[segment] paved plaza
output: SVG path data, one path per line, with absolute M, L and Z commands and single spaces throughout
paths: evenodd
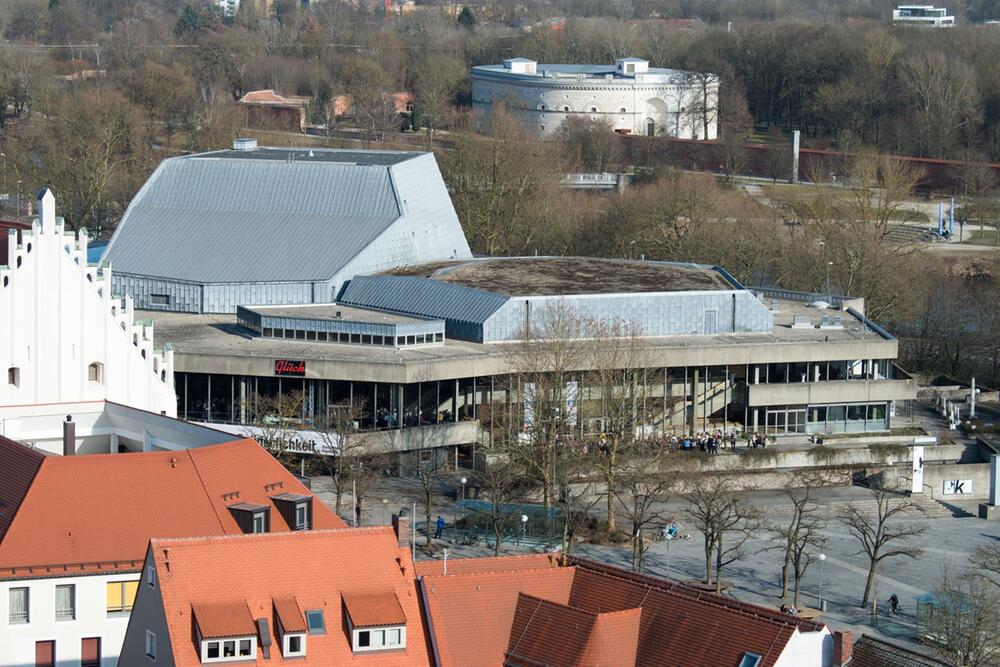
M 932 590 L 940 583 L 945 572 L 959 574 L 969 567 L 969 557 L 977 547 L 996 543 L 1000 538 L 1000 526 L 971 516 L 934 518 L 906 517 L 899 521 L 925 526 L 925 533 L 917 540 L 924 553 L 918 559 L 896 558 L 885 562 L 877 581 L 878 606 L 884 609 L 892 592 L 899 595 L 902 614 L 895 618 L 879 617 L 877 629 L 871 625 L 871 611 L 859 608 L 867 571 L 866 557 L 858 553 L 859 545 L 835 518 L 836 512 L 850 502 L 863 501 L 870 496 L 864 488 L 838 487 L 819 491 L 826 527 L 825 563 L 814 563 L 807 572 L 801 588 L 800 606 L 819 608 L 821 581 L 828 608 L 822 619 L 834 629 L 851 630 L 857 635 L 875 632 L 896 641 L 915 642 L 915 596 Z M 746 557 L 724 568 L 723 579 L 732 586 L 726 593 L 744 601 L 777 607 L 780 603 L 780 575 L 783 556 L 778 539 L 764 531 L 746 543 Z M 665 514 L 674 517 L 691 539 L 653 544 L 647 554 L 645 572 L 678 580 L 696 579 L 704 576 L 703 538 L 684 518 L 682 499 L 665 505 Z M 396 478 L 385 480 L 377 490 L 370 491 L 362 518 L 364 524 L 385 523 L 393 511 L 413 505 L 417 483 Z M 437 539 L 430 550 L 425 549 L 422 534 L 418 538 L 418 558 L 440 558 L 445 547 L 451 557 L 492 555 L 490 545 L 464 546 Z M 613 546 L 575 545 L 575 554 L 630 568 L 630 545 Z M 751 502 L 763 509 L 774 524 L 783 525 L 787 500 L 780 491 L 749 493 Z M 432 520 L 440 513 L 450 526 L 455 515 L 453 496 L 442 494 L 435 497 L 436 506 Z M 314 488 L 330 506 L 334 501 L 324 478 L 316 478 Z M 503 553 L 524 553 L 533 549 L 505 543 Z M 344 501 L 341 514 L 348 515 L 352 504 L 348 496 Z M 953 507 L 957 514 L 974 510 L 972 502 L 966 507 Z M 417 503 L 418 524 L 422 524 L 422 507 Z

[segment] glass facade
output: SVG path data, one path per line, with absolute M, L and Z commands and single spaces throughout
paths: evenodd
M 496 415 L 529 419 L 534 417 L 525 408 L 525 388 L 512 385 L 509 376 L 475 377 L 404 384 L 294 378 L 241 376 L 176 372 L 179 417 L 190 420 L 242 424 L 252 423 L 275 405 L 293 406 L 294 415 L 284 411 L 281 418 L 299 421 L 304 429 L 347 412 L 358 428 L 366 430 L 385 430 L 477 420 L 488 428 Z M 892 363 L 879 361 L 662 368 L 641 371 L 635 402 L 635 421 L 649 435 L 668 436 L 720 429 L 758 430 L 773 434 L 796 434 L 887 430 L 889 425 L 890 402 L 825 405 L 782 405 L 748 408 L 747 387 L 755 381 L 800 382 L 803 376 L 829 380 L 890 378 Z M 567 373 L 565 393 L 572 398 L 570 421 L 581 435 L 600 434 L 607 427 L 605 406 L 617 389 L 604 388 L 596 372 Z

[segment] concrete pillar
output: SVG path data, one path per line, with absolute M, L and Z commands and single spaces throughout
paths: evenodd
M 693 371 L 691 390 L 691 401 L 692 405 L 691 414 L 691 419 L 689 427 L 689 435 L 695 435 L 697 416 L 697 403 L 698 393 L 697 389 L 699 381 L 699 370 L 695 368 L 691 370 Z
M 1000 457 L 996 454 L 991 454 L 990 459 L 990 476 L 989 499 L 989 504 L 995 506 L 1000 495 Z
M 792 136 L 792 154 L 790 180 L 790 184 L 797 184 L 799 181 L 799 164 L 800 142 L 800 130 L 794 130 Z

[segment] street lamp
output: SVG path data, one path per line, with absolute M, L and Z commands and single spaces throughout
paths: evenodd
M 386 524 L 387 522 L 387 515 L 386 515 L 388 500 L 387 498 L 383 498 L 382 500 L 383 514 L 382 513 L 383 522 L 381 523 Z
M 526 528 L 528 520 L 528 516 L 525 514 L 521 514 L 522 530 L 522 537 L 521 542 L 524 542 L 526 539 Z
M 17 199 L 16 197 L 17 205 L 17 214 L 20 215 L 20 192 L 22 180 L 19 179 L 16 183 L 17 191 Z
M 463 476 L 460 481 L 462 485 L 462 493 L 461 500 L 464 501 L 466 497 L 466 485 L 468 481 L 467 477 Z
M 820 603 L 820 611 L 826 612 L 826 602 L 823 595 L 823 568 L 826 557 L 825 553 L 821 553 L 818 555 L 818 559 L 820 562 L 820 597 L 819 595 Z

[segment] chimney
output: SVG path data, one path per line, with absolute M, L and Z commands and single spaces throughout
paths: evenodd
M 843 667 L 850 663 L 852 657 L 853 643 L 852 633 L 849 631 L 836 631 L 833 633 L 834 645 L 833 658 L 832 663 L 833 667 Z
M 397 536 L 397 539 L 399 546 L 408 547 L 410 542 L 410 526 L 409 517 L 405 516 L 401 516 L 397 514 L 392 514 L 392 527 Z
M 72 420 L 72 416 L 67 414 L 66 420 L 63 424 L 63 456 L 71 456 L 75 454 L 76 445 L 75 440 L 75 424 Z

